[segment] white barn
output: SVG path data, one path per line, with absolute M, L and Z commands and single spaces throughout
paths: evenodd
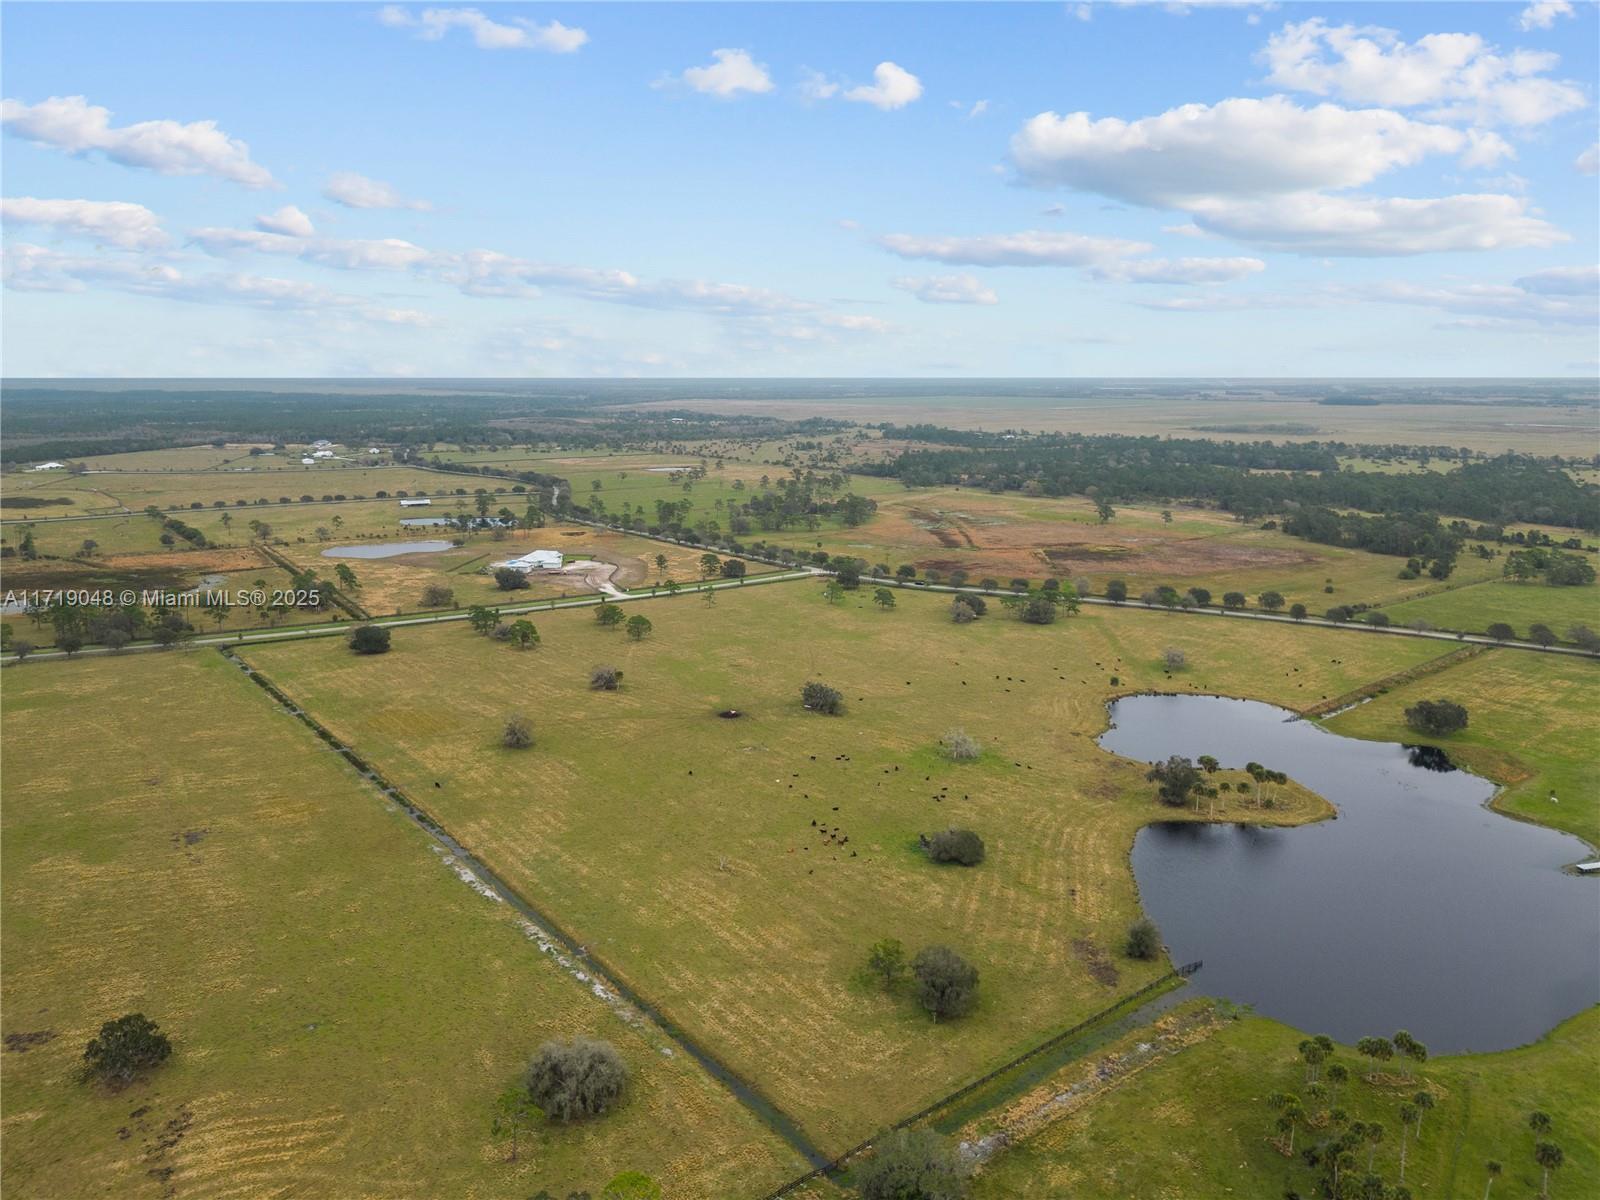
M 313 457 L 302 457 L 300 461 L 302 465 L 315 465 L 316 461 Z
M 518 558 L 493 565 L 497 567 L 506 567 L 525 572 L 540 570 L 560 570 L 564 563 L 564 554 L 556 550 L 540 550 L 532 551 Z

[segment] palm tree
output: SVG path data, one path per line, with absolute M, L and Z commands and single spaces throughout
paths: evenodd
M 1365 1130 L 1365 1135 L 1369 1150 L 1368 1171 L 1372 1171 L 1376 1150 L 1383 1141 L 1385 1136 L 1385 1127 L 1380 1123 L 1374 1122 L 1366 1125 Z
M 1399 1179 L 1403 1184 L 1406 1164 L 1407 1134 L 1410 1126 L 1417 1118 L 1417 1110 L 1411 1104 L 1403 1103 L 1399 1110 L 1399 1115 L 1402 1125 L 1402 1137 L 1400 1150 Z
M 1298 1100 L 1293 1097 L 1289 1097 L 1277 1122 L 1277 1127 L 1280 1133 L 1286 1133 L 1288 1137 L 1287 1153 L 1292 1157 L 1294 1152 L 1294 1143 L 1296 1127 L 1303 1118 L 1304 1113 Z
M 1327 1069 L 1327 1077 L 1332 1087 L 1335 1103 L 1339 1100 L 1343 1086 L 1348 1080 L 1348 1069 L 1341 1063 L 1331 1063 Z
M 1529 1128 L 1536 1134 L 1545 1134 L 1551 1131 L 1552 1125 L 1551 1118 L 1545 1113 L 1541 1111 L 1533 1111 L 1528 1118 Z
M 1421 1126 L 1422 1121 L 1427 1111 L 1436 1106 L 1431 1092 L 1423 1090 L 1416 1093 L 1413 1098 L 1413 1104 L 1417 1109 L 1416 1132 L 1417 1139 L 1420 1143 Z
M 1499 1161 L 1491 1159 L 1486 1162 L 1485 1166 L 1487 1181 L 1483 1200 L 1489 1200 L 1490 1192 L 1495 1181 L 1502 1174 L 1503 1166 Z
M 1543 1170 L 1541 1197 L 1548 1200 L 1549 1192 L 1549 1178 L 1551 1170 L 1557 1170 L 1564 1164 L 1564 1153 L 1559 1145 L 1548 1141 L 1539 1141 L 1534 1148 L 1534 1157 L 1536 1162 Z

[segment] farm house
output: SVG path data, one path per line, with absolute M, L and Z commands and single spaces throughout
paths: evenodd
M 496 567 L 506 567 L 520 571 L 527 572 L 538 570 L 560 570 L 564 564 L 564 554 L 559 550 L 534 550 L 520 557 L 500 563 L 492 564 Z

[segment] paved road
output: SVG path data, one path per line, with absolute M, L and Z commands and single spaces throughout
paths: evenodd
M 1437 630 L 1421 630 L 1397 626 L 1376 627 L 1359 622 L 1335 622 L 1322 618 L 1308 617 L 1298 620 L 1286 615 L 1246 610 L 1225 610 L 1214 607 L 1174 608 L 1133 599 L 1118 603 L 1102 597 L 1086 596 L 1079 599 L 1085 604 L 1128 609 L 1142 609 L 1175 615 L 1202 616 L 1267 621 L 1299 626 L 1311 626 L 1372 635 L 1426 638 L 1461 644 L 1474 644 L 1594 659 L 1600 659 L 1600 653 L 1575 647 L 1549 646 L 1514 639 L 1502 641 L 1483 635 Z M 1003 591 L 987 592 L 980 588 L 922 584 L 895 579 L 871 578 L 863 576 L 863 583 L 901 587 L 921 591 L 977 594 L 993 599 L 1009 594 Z
M 341 635 L 360 624 L 380 625 L 391 628 L 461 621 L 468 619 L 467 610 L 455 610 L 450 612 L 396 617 L 381 617 L 366 621 L 354 619 L 275 629 L 197 636 L 182 643 L 183 647 L 206 646 L 237 646 Z M 514 616 L 545 611 L 656 599 L 669 600 L 668 592 L 607 594 L 497 606 L 494 611 L 503 616 Z M 679 595 L 741 587 L 753 587 L 816 577 L 823 573 L 811 567 L 792 571 L 747 577 L 743 580 L 723 580 L 681 586 Z M 138 643 L 117 651 L 101 646 L 87 646 L 74 657 L 101 654 L 159 651 L 168 648 L 149 643 Z M 69 656 L 58 650 L 40 650 L 29 655 L 27 662 L 64 660 Z M 12 654 L 1 661 L 11 666 L 17 661 Z

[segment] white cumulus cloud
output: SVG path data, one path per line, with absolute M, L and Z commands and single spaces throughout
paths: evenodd
M 347 171 L 337 173 L 330 177 L 323 190 L 323 196 L 345 207 L 360 209 L 406 209 L 416 211 L 431 211 L 432 205 L 427 201 L 405 197 L 390 184 L 363 176 L 355 172 Z
M 420 39 L 433 41 L 440 40 L 452 29 L 459 28 L 468 32 L 477 48 L 489 50 L 522 49 L 572 54 L 588 42 L 588 35 L 583 29 L 564 25 L 555 19 L 543 24 L 527 18 L 514 17 L 510 24 L 495 21 L 475 8 L 426 8 L 417 15 L 398 5 L 387 5 L 379 11 L 379 20 L 388 27 L 414 29 Z
M 213 119 L 183 123 L 171 120 L 149 120 L 119 127 L 112 127 L 110 109 L 89 104 L 84 95 L 51 97 L 32 106 L 13 99 L 0 100 L 0 122 L 14 135 L 79 156 L 97 152 L 122 165 L 152 170 L 167 176 L 209 175 L 259 189 L 277 186 L 269 171 L 252 161 L 247 144 L 224 133 Z
M 1578 155 L 1574 162 L 1574 168 L 1582 174 L 1587 175 L 1593 175 L 1600 174 L 1600 143 L 1596 143 Z
M 59 235 L 81 237 L 126 249 L 149 249 L 165 245 L 168 240 L 155 213 L 142 205 L 126 202 L 93 201 L 80 199 L 41 199 L 29 197 L 0 199 L 0 219 L 8 225 L 29 225 L 47 228 Z
M 1160 258 L 1132 260 L 1097 266 L 1092 273 L 1097 279 L 1119 282 L 1196 285 L 1232 282 L 1263 271 L 1266 264 L 1260 259 L 1248 257 L 1184 257 L 1175 259 Z
M 884 111 L 900 109 L 919 99 L 923 93 L 923 86 L 920 80 L 913 74 L 891 61 L 886 61 L 878 64 L 874 70 L 874 84 L 854 87 L 844 92 L 844 99 L 871 104 Z
M 689 68 L 683 71 L 680 80 L 694 91 L 724 99 L 733 98 L 743 93 L 760 94 L 771 92 L 775 86 L 765 64 L 757 63 L 746 49 L 722 48 L 713 51 L 713 62 L 709 65 Z
M 1546 77 L 1559 61 L 1555 54 L 1523 50 L 1503 53 L 1475 33 L 1432 33 L 1407 44 L 1395 30 L 1369 26 L 1331 25 L 1319 17 L 1288 25 L 1271 37 L 1260 57 L 1269 68 L 1268 82 L 1279 87 L 1366 104 L 1403 108 L 1426 106 L 1428 115 L 1445 120 L 1465 120 L 1488 125 L 1531 126 L 1584 107 L 1588 100 L 1579 85 Z
M 1010 142 L 1013 162 L 1026 181 L 1041 185 L 1060 184 L 1144 205 L 1178 207 L 1194 196 L 1241 196 L 1361 186 L 1390 170 L 1415 164 L 1430 154 L 1470 154 L 1474 166 L 1510 150 L 1492 134 L 1475 142 L 1466 132 L 1446 125 L 1415 121 L 1399 113 L 1378 109 L 1352 110 L 1328 103 L 1305 109 L 1283 96 L 1260 99 L 1228 99 L 1213 105 L 1192 104 L 1133 121 L 1078 112 L 1062 115 L 1047 111 L 1028 120 Z
M 909 293 L 925 303 L 992 305 L 999 303 L 996 292 L 968 273 L 920 277 L 902 276 L 891 281 L 891 286 Z
M 1547 247 L 1569 239 L 1561 230 L 1528 213 L 1524 199 L 1500 194 L 1467 194 L 1428 199 L 1390 198 L 1299 193 L 1256 200 L 1227 200 L 1194 203 L 1190 208 L 1197 223 L 1207 230 L 1261 246 L 1302 254 L 1341 257 L 1382 257 L 1453 251 L 1484 251 L 1516 247 Z
M 991 266 L 1043 266 L 1072 267 L 1091 266 L 1118 258 L 1147 252 L 1153 248 L 1144 242 L 1049 231 L 1024 231 L 1019 233 L 964 236 L 924 236 L 905 234 L 887 234 L 878 239 L 879 245 L 902 258 L 932 260 L 954 265 Z
M 1453 155 L 1467 167 L 1486 167 L 1511 154 L 1510 146 L 1496 133 L 1416 120 L 1389 109 L 1348 109 L 1329 102 L 1306 108 L 1283 96 L 1189 105 L 1136 121 L 1046 112 L 1028 121 L 1011 140 L 1012 159 L 1024 180 L 1042 186 L 1063 185 L 1143 206 L 1187 212 L 1196 228 L 1273 249 L 1326 256 L 1373 256 L 1552 245 L 1567 235 L 1528 211 L 1525 199 L 1493 193 L 1414 199 L 1351 192 L 1393 170 L 1417 164 L 1431 155 Z
M 1518 18 L 1519 27 L 1526 32 L 1535 29 L 1546 30 L 1552 28 L 1557 18 L 1563 16 L 1571 17 L 1575 14 L 1570 0 L 1536 0 L 1521 11 Z
M 302 238 L 308 238 L 314 235 L 315 230 L 310 217 L 295 205 L 287 205 L 270 214 L 259 215 L 255 222 L 257 229 L 264 232 Z

